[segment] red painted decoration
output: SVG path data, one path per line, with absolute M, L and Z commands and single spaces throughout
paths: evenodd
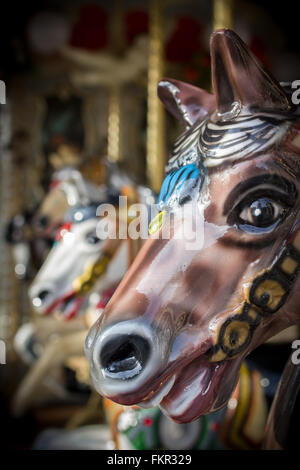
M 144 426 L 149 427 L 153 425 L 153 421 L 152 418 L 148 417 L 147 417 L 145 418 L 144 418 L 143 422 Z
M 127 42 L 130 44 L 133 42 L 136 37 L 142 34 L 147 34 L 149 29 L 148 16 L 147 12 L 140 10 L 130 10 L 125 16 L 125 34 Z
M 80 9 L 79 18 L 73 29 L 70 41 L 70 46 L 92 50 L 98 50 L 107 46 L 108 42 L 107 26 L 108 22 L 107 14 L 105 10 L 97 5 L 92 4 L 82 5 Z
M 71 230 L 72 224 L 71 222 L 68 222 L 64 224 L 58 229 L 56 236 L 56 241 L 60 241 L 65 233 L 66 231 L 70 231 Z
M 202 26 L 199 22 L 192 18 L 186 17 L 179 17 L 176 28 L 166 45 L 166 57 L 168 61 L 175 62 L 179 62 L 186 63 L 191 60 L 194 54 L 202 50 L 201 39 Z

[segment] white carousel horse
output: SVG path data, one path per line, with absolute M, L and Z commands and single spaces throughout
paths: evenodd
M 95 305 L 95 294 L 93 297 L 93 287 L 98 292 L 96 302 L 102 300 L 100 294 L 112 289 L 119 283 L 132 261 L 139 247 L 141 240 L 134 241 L 129 239 L 101 240 L 97 234 L 97 226 L 100 219 L 97 215 L 97 209 L 101 201 L 97 204 L 93 203 L 87 206 L 79 206 L 72 208 L 66 217 L 65 222 L 57 232 L 56 242 L 45 261 L 30 289 L 30 296 L 34 307 L 41 314 L 49 314 L 55 313 L 66 319 L 74 318 L 87 311 L 90 303 Z M 57 335 L 49 339 L 40 358 L 34 364 L 22 382 L 14 398 L 13 407 L 16 413 L 20 414 L 27 408 L 34 397 L 37 388 L 39 384 L 53 366 L 64 363 L 69 357 L 76 355 L 83 355 L 84 340 L 91 323 L 86 315 L 82 322 L 83 330 L 67 335 Z M 124 187 L 124 194 L 134 193 L 134 197 L 147 206 L 154 202 L 153 193 L 147 188 L 140 186 L 136 188 Z M 114 191 L 110 196 L 103 198 L 102 203 L 116 203 L 116 195 Z M 125 219 L 118 219 L 112 223 L 124 223 L 127 227 L 128 219 L 126 210 Z M 114 184 L 120 184 L 120 176 L 114 173 Z M 101 311 L 96 308 L 96 315 Z

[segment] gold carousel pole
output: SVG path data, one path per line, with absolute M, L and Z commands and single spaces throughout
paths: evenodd
M 107 152 L 109 161 L 117 162 L 121 161 L 122 157 L 120 137 L 121 137 L 121 88 L 119 84 L 115 84 L 110 87 L 108 100 L 108 135 Z M 114 5 L 114 9 L 112 13 L 111 26 L 111 49 L 114 55 L 121 55 L 124 47 L 123 4 L 123 0 L 115 0 Z
M 213 7 L 213 30 L 221 28 L 227 28 L 232 29 L 233 25 L 233 6 L 234 0 L 214 0 Z
M 107 148 L 108 158 L 110 161 L 117 162 L 121 160 L 120 147 L 120 85 L 115 85 L 110 88 L 109 92 L 108 115 L 108 139 Z
M 165 158 L 164 125 L 164 109 L 157 96 L 157 87 L 158 81 L 163 77 L 163 32 L 161 4 L 161 0 L 150 0 L 149 11 L 149 55 L 148 78 L 148 96 L 147 127 L 147 174 L 149 183 L 152 189 L 158 192 L 161 186 L 164 173 Z

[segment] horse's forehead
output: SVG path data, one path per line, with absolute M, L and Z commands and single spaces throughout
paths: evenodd
M 299 169 L 299 132 L 296 125 L 292 126 L 292 121 L 283 116 L 267 116 L 244 114 L 239 119 L 217 123 L 209 119 L 193 126 L 176 141 L 172 156 L 168 163 L 167 174 L 162 186 L 158 202 L 162 208 L 173 208 L 185 200 L 193 200 L 209 186 L 212 180 L 220 178 L 228 183 L 226 190 L 230 188 L 235 181 L 262 173 L 282 173 L 295 179 Z M 292 160 L 291 154 L 297 161 L 295 165 Z M 293 149 L 290 142 L 294 143 Z M 223 181 L 221 185 L 224 191 Z
M 171 156 L 166 168 L 167 172 L 171 172 L 183 166 L 201 160 L 206 168 L 222 165 L 227 162 L 239 161 L 252 155 L 266 151 L 281 141 L 292 126 L 291 122 L 286 116 L 278 115 L 272 115 L 254 114 L 244 111 L 234 119 L 221 121 L 212 116 L 204 121 L 196 124 L 180 136 L 175 143 L 172 151 Z

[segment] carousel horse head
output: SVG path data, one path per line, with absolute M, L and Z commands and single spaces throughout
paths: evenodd
M 65 216 L 64 222 L 57 231 L 55 242 L 40 270 L 31 286 L 29 293 L 33 306 L 39 313 L 48 314 L 59 311 L 66 319 L 72 318 L 84 308 L 86 295 L 90 292 L 95 283 L 105 273 L 112 256 L 111 243 L 99 238 L 97 227 L 99 220 L 97 210 L 100 204 L 107 203 L 116 205 L 118 200 L 118 194 L 107 189 L 105 198 L 97 203 L 92 202 L 88 205 L 82 206 L 78 205 L 69 210 Z
M 80 171 L 71 167 L 66 167 L 54 173 L 50 186 L 49 191 L 44 198 L 33 219 L 33 228 L 37 234 L 43 234 L 51 237 L 56 231 L 61 224 L 68 209 L 77 205 L 85 205 L 92 201 L 98 202 L 99 194 L 98 187 L 94 184 L 85 179 Z
M 120 282 L 128 267 L 134 248 L 131 243 L 122 243 L 128 239 L 117 237 L 118 227 L 123 222 L 127 227 L 128 219 L 127 211 L 123 217 L 110 218 L 110 226 L 116 237 L 107 239 L 105 234 L 101 235 L 101 231 L 98 224 L 102 218 L 99 213 L 99 209 L 106 213 L 107 208 L 116 207 L 119 201 L 119 193 L 113 186 L 105 190 L 102 200 L 83 206 L 76 206 L 67 212 L 64 222 L 57 232 L 56 241 L 35 279 L 29 293 L 33 305 L 38 312 L 48 314 L 59 311 L 66 319 L 70 319 L 82 312 L 86 312 L 88 297 L 97 285 L 97 292 L 110 288 Z M 148 197 L 152 194 L 151 190 L 140 186 L 132 190 L 141 201 Z
M 168 110 L 186 125 L 186 130 L 176 142 L 159 198 L 160 213 L 149 226 L 149 237 L 101 316 L 90 331 L 86 341 L 86 353 L 90 362 L 92 380 L 99 393 L 120 404 L 147 407 L 159 405 L 165 414 L 179 422 L 188 422 L 224 406 L 230 397 L 237 381 L 242 360 L 255 348 L 277 333 L 300 320 L 299 302 L 300 230 L 299 216 L 300 128 L 295 121 L 295 111 L 283 89 L 260 64 L 237 35 L 229 30 L 217 30 L 211 36 L 211 47 L 213 95 L 193 86 L 172 79 L 159 82 L 158 93 Z

